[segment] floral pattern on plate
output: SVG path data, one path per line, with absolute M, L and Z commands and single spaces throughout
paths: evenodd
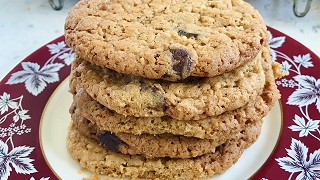
M 12 179 L 49 180 L 58 179 L 47 163 L 39 146 L 39 129 L 42 112 L 50 96 L 56 88 L 70 73 L 70 65 L 74 57 L 73 50 L 65 45 L 63 36 L 44 46 L 29 56 L 13 69 L 0 83 L 0 180 Z M 289 75 L 276 81 L 282 96 L 281 100 L 284 119 L 282 133 L 277 145 L 267 161 L 250 179 L 268 180 L 281 178 L 292 179 L 316 179 L 320 177 L 320 133 L 319 129 L 320 117 L 320 79 L 319 75 L 320 59 L 312 52 L 291 38 L 269 27 L 270 35 L 269 43 L 272 59 L 282 64 L 282 71 L 289 72 Z
M 292 75 L 287 78 L 283 78 L 280 80 L 276 81 L 276 84 L 285 88 L 292 88 L 296 90 L 288 97 L 286 104 L 299 107 L 299 112 L 294 113 L 294 118 L 292 118 L 294 124 L 287 127 L 295 132 L 299 132 L 299 138 L 308 137 L 309 135 L 317 140 L 320 147 L 319 117 L 320 109 L 320 79 L 316 79 L 312 76 L 302 74 L 302 68 L 306 69 L 314 67 L 310 54 L 311 53 L 297 55 L 292 58 L 279 51 L 272 49 L 272 55 L 274 60 L 278 58 L 282 60 L 282 71 Z M 308 149 L 303 142 L 292 137 L 291 142 L 290 149 L 286 149 L 288 156 L 276 159 L 281 168 L 286 171 L 291 173 L 288 179 L 292 179 L 293 173 L 298 173 L 295 179 L 309 179 L 311 180 L 320 178 L 320 149 L 313 151 L 307 161 L 308 153 Z M 271 41 L 277 42 L 275 47 L 272 43 L 269 47 L 273 48 L 281 47 L 285 40 L 285 36 L 273 38 L 270 33 Z M 315 106 L 318 112 L 314 114 L 309 115 L 308 106 Z M 313 119 L 318 117 L 319 119 Z
M 71 48 L 66 47 L 65 42 L 61 41 L 56 44 L 54 43 L 47 45 L 52 56 L 46 62 L 41 68 L 37 62 L 22 62 L 21 65 L 23 69 L 17 72 L 13 73 L 9 79 L 6 84 L 12 85 L 25 82 L 24 83 L 27 91 L 33 95 L 36 96 L 44 90 L 48 83 L 59 82 L 59 76 L 58 72 L 65 64 L 55 62 L 55 60 L 62 60 L 68 67 L 74 58 L 74 54 Z
M 57 179 L 54 173 L 49 169 L 40 149 L 39 144 L 39 127 L 42 111 L 47 101 L 51 94 L 61 81 L 65 79 L 70 72 L 69 66 L 74 58 L 74 54 L 71 48 L 67 47 L 62 36 L 33 53 L 13 69 L 0 83 L 0 180 L 13 179 L 21 179 L 40 180 Z

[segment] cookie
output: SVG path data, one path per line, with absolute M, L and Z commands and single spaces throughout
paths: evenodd
M 238 131 L 247 123 L 253 122 L 264 117 L 273 105 L 280 97 L 280 95 L 274 82 L 273 71 L 271 67 L 271 60 L 268 49 L 266 46 L 262 54 L 264 58 L 263 65 L 266 78 L 266 84 L 262 95 L 257 97 L 256 100 L 250 102 L 243 107 L 240 108 L 233 111 L 226 112 L 220 115 L 207 118 L 203 120 L 195 121 L 182 121 L 166 116 L 159 118 L 149 118 L 126 116 L 119 114 L 111 110 L 94 100 L 87 94 L 85 90 L 79 90 L 74 97 L 74 105 L 71 111 L 72 115 L 75 112 L 79 113 L 83 116 L 96 124 L 101 129 L 114 132 L 125 132 L 137 135 L 145 133 L 150 134 L 161 134 L 168 133 L 194 137 L 205 139 L 214 139 L 224 134 L 234 133 L 234 132 Z
M 81 135 L 75 128 L 73 124 L 71 126 L 67 141 L 67 147 L 70 154 L 73 158 L 79 162 L 82 169 L 88 170 L 94 173 L 106 175 L 114 177 L 136 179 L 185 179 L 192 179 L 207 178 L 212 176 L 215 174 L 221 174 L 237 162 L 244 150 L 254 142 L 255 142 L 258 137 L 261 130 L 261 122 L 253 126 L 249 127 L 238 135 L 236 139 L 228 141 L 222 145 L 217 147 L 215 152 L 206 154 L 195 158 L 183 159 L 158 158 L 148 159 L 143 156 L 137 155 L 127 155 L 108 150 L 97 143 L 94 139 Z
M 213 116 L 219 115 L 227 111 L 233 110 L 241 107 L 250 101 L 255 100 L 262 91 L 265 83 L 265 75 L 261 64 L 262 58 L 260 53 L 255 59 L 232 71 L 212 78 L 188 78 L 181 82 L 174 83 L 162 80 L 152 80 L 130 75 L 121 74 L 111 70 L 97 66 L 79 58 L 73 62 L 73 68 L 70 81 L 71 92 L 75 93 L 76 89 L 84 88 L 87 92 L 92 97 L 110 109 L 115 111 L 120 114 L 139 117 L 161 117 L 167 115 L 179 120 L 198 120 Z
M 125 116 L 117 113 L 107 108 L 91 98 L 83 89 L 80 89 L 74 97 L 73 104 L 70 109 L 70 113 L 74 119 L 80 119 L 83 117 L 89 120 L 98 126 L 100 129 L 117 133 L 125 132 L 137 135 L 146 134 L 154 134 L 154 135 L 167 133 L 191 137 L 195 137 L 203 139 L 211 139 L 217 141 L 224 136 L 234 134 L 238 132 L 246 126 L 244 125 L 260 120 L 268 111 L 268 106 L 261 104 L 263 101 L 261 97 L 257 102 L 261 107 L 248 106 L 245 112 L 237 110 L 238 114 L 227 112 L 219 116 L 207 118 L 205 120 L 195 121 L 180 121 L 167 116 L 159 118 L 142 118 L 130 116 Z
M 207 153 L 214 152 L 216 147 L 224 143 L 229 139 L 235 138 L 236 134 L 232 134 L 224 135 L 220 137 L 215 140 L 201 139 L 192 137 L 188 137 L 170 134 L 151 135 L 149 134 L 135 135 L 128 133 L 112 133 L 114 132 L 100 130 L 97 126 L 90 121 L 80 116 L 72 116 L 73 123 L 77 129 L 81 134 L 94 139 L 107 149 L 125 154 L 136 155 L 142 155 L 148 158 L 162 157 L 179 158 L 190 158 L 199 156 Z M 249 127 L 252 124 L 248 124 Z
M 179 1 L 175 0 L 144 1 L 136 0 L 113 1 L 97 0 L 81 0 L 69 13 L 65 23 L 65 35 L 67 44 L 82 58 L 100 66 L 109 68 L 121 73 L 125 73 L 152 79 L 163 79 L 174 81 L 184 79 L 190 76 L 213 77 L 234 69 L 256 57 L 263 45 L 267 40 L 267 33 L 266 26 L 259 13 L 249 4 L 241 0 L 226 0 L 214 1 L 200 0 L 196 1 L 192 0 Z

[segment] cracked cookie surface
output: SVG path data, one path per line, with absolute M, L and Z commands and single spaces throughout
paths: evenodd
M 152 79 L 165 79 L 171 81 L 181 80 L 191 76 L 212 77 L 234 69 L 256 57 L 263 45 L 267 40 L 267 33 L 266 26 L 258 12 L 249 4 L 241 0 L 226 0 L 214 1 L 200 0 L 196 1 L 192 0 L 148 0 L 144 1 L 138 0 L 82 0 L 70 11 L 65 24 L 65 35 L 67 44 L 75 50 L 80 57 L 100 66 L 109 68 L 121 73 L 131 74 Z

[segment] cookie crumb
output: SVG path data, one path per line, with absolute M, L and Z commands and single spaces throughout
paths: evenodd
M 285 76 L 290 75 L 288 74 L 290 73 L 286 72 L 281 71 L 282 67 L 282 66 L 281 64 L 277 62 L 273 62 L 272 64 L 272 68 L 274 75 L 276 79 L 279 79 Z
M 93 175 L 87 178 L 82 178 L 82 180 L 100 180 L 100 178 L 98 174 L 93 174 Z

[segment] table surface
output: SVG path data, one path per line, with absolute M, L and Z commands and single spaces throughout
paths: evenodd
M 58 37 L 63 35 L 64 20 L 68 12 L 77 2 L 76 0 L 65 0 L 64 7 L 61 11 L 56 11 L 51 8 L 48 1 L 22 0 L 17 1 L 1 0 L 0 5 L 1 9 L 0 14 L 0 72 L 0 80 L 17 64 L 30 54 L 45 44 Z M 267 1 L 261 0 L 246 0 L 250 3 L 261 13 L 267 25 L 276 29 L 292 37 L 310 49 L 320 57 L 320 0 L 312 1 L 312 6 L 308 14 L 302 18 L 295 17 L 292 11 L 293 0 L 271 0 Z M 306 0 L 301 0 L 300 6 L 304 6 Z M 302 10 L 304 7 L 300 7 Z

